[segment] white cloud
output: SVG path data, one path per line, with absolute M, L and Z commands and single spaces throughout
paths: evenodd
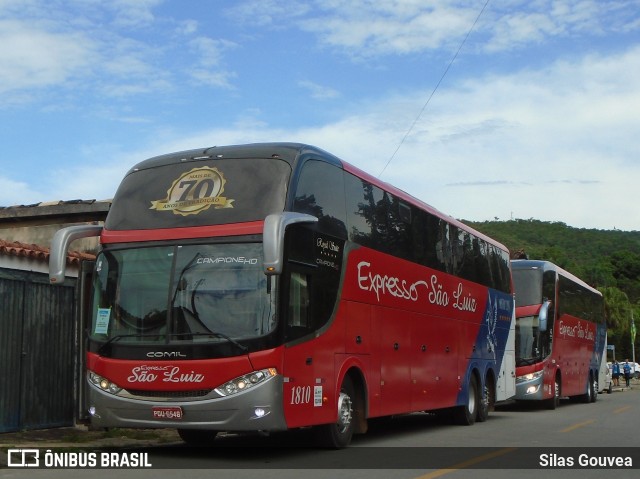
M 29 183 L 23 181 L 19 181 L 6 177 L 0 176 L 0 205 L 5 206 L 14 206 L 18 205 L 14 198 L 20 198 L 20 204 L 27 205 L 42 202 L 42 192 L 36 191 L 30 187 Z
M 488 75 L 440 90 L 381 178 L 455 217 L 476 220 L 516 217 L 565 222 L 573 226 L 640 230 L 635 205 L 629 198 L 635 197 L 640 175 L 637 153 L 640 149 L 636 115 L 640 105 L 640 46 L 613 57 L 587 56 L 576 62 L 558 62 L 538 71 L 526 70 L 503 76 Z M 150 156 L 167 152 L 217 145 L 267 141 L 296 141 L 314 144 L 377 176 L 388 161 L 430 92 L 421 91 L 355 105 L 342 118 L 319 127 L 278 128 L 255 119 L 256 113 L 244 111 L 237 114 L 237 122 L 228 127 L 195 132 L 191 135 L 164 135 L 165 143 L 155 141 L 148 150 L 112 156 L 113 168 L 104 165 L 74 169 L 72 186 L 61 173 L 57 195 L 67 192 L 67 197 L 98 198 L 111 197 L 127 167 Z M 100 177 L 99 191 L 95 190 L 95 177 Z
M 248 0 L 237 2 L 234 6 L 226 10 L 226 14 L 237 21 L 243 23 L 248 23 L 259 26 L 270 26 L 277 29 L 287 24 L 290 20 L 300 18 L 312 10 L 312 7 L 307 2 L 296 0 Z
M 288 24 L 295 24 L 302 30 L 316 35 L 320 44 L 356 58 L 368 58 L 387 55 L 399 55 L 429 51 L 444 47 L 452 52 L 469 31 L 485 3 L 466 0 L 455 0 L 444 2 L 436 0 L 352 0 L 348 2 L 337 0 L 320 0 L 304 3 L 286 0 L 249 0 L 240 3 L 227 11 L 235 20 L 257 26 L 279 29 Z M 595 35 L 606 32 L 627 32 L 640 29 L 640 1 L 567 0 L 560 2 L 553 0 L 511 0 L 490 3 L 482 13 L 473 33 L 483 40 L 476 40 L 477 47 L 489 51 L 511 50 L 545 42 L 552 38 L 585 35 Z
M 118 26 L 132 28 L 150 24 L 154 22 L 155 17 L 152 11 L 154 7 L 162 3 L 163 0 L 111 0 L 108 2 L 101 2 L 102 6 L 114 12 L 115 15 L 114 24 Z
M 91 64 L 91 58 L 95 51 L 95 45 L 93 41 L 81 33 L 61 33 L 48 31 L 44 26 L 25 22 L 8 20 L 0 22 L 0 90 L 0 94 L 12 91 L 46 87 L 62 83 L 75 76 L 86 67 Z
M 221 64 L 224 56 L 226 52 L 237 47 L 237 43 L 222 39 L 215 39 L 203 36 L 200 36 L 190 40 L 189 44 L 196 57 L 195 65 L 189 69 L 189 75 L 197 83 L 224 89 L 235 89 L 231 80 L 237 76 L 235 72 L 226 70 Z
M 299 86 L 310 92 L 312 98 L 319 100 L 323 100 L 332 99 L 339 97 L 340 93 L 336 90 L 330 87 L 318 84 L 311 81 L 306 80 L 298 82 Z
M 235 74 L 221 66 L 224 55 L 238 45 L 226 40 L 192 36 L 197 33 L 198 23 L 193 20 L 176 21 L 170 18 L 156 18 L 153 11 L 163 0 L 120 0 L 109 2 L 94 0 L 71 0 L 72 6 L 37 0 L 26 2 L 9 2 L 5 0 L 0 6 L 7 19 L 0 22 L 0 107 L 34 100 L 49 89 L 56 88 L 60 91 L 75 91 L 73 97 L 80 101 L 79 91 L 92 95 L 92 102 L 103 96 L 122 97 L 166 91 L 180 84 L 183 79 L 175 70 L 165 68 L 169 56 L 172 64 L 193 73 L 192 78 L 207 85 L 228 89 Z M 147 35 L 165 29 L 173 29 L 174 34 L 164 35 L 161 43 L 149 42 Z M 63 97 L 58 94 L 51 99 Z
M 320 43 L 342 50 L 350 55 L 367 57 L 379 55 L 413 53 L 451 45 L 453 41 L 458 42 L 470 28 L 478 12 L 477 8 L 469 8 L 465 5 L 459 6 L 454 3 L 406 1 L 386 2 L 377 2 L 363 0 L 351 2 L 331 2 L 319 4 L 323 14 L 301 21 L 302 28 L 318 35 Z

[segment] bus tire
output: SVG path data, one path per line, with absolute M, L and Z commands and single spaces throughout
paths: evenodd
M 477 415 L 476 422 L 484 422 L 488 419 L 490 411 L 494 410 L 495 402 L 495 390 L 492 379 L 489 375 L 485 379 L 485 383 L 482 389 L 482 393 Z
M 479 390 L 476 377 L 472 372 L 469 379 L 466 405 L 458 406 L 454 409 L 454 422 L 459 425 L 472 425 L 475 423 L 480 402 L 479 394 Z
M 594 390 L 595 388 L 595 382 L 594 378 L 590 373 L 589 375 L 586 392 L 582 395 L 580 397 L 583 403 L 590 403 L 595 401 L 594 395 L 595 396 Z
M 351 441 L 354 432 L 355 422 L 354 412 L 355 396 L 355 392 L 353 384 L 349 377 L 345 376 L 339 395 L 337 403 L 337 420 L 335 423 L 323 425 L 318 427 L 318 441 L 321 446 L 333 449 L 339 449 L 348 446 Z
M 592 384 L 592 388 L 593 390 L 591 402 L 593 403 L 597 401 L 599 392 L 599 386 L 598 376 L 594 373 Z
M 559 405 L 560 401 L 561 387 L 560 378 L 558 374 L 556 374 L 554 382 L 554 394 L 552 398 L 546 400 L 545 404 L 547 409 L 551 410 L 555 410 Z
M 213 445 L 218 432 L 213 430 L 189 429 L 178 429 L 177 431 L 180 437 L 187 445 L 194 446 L 209 446 Z

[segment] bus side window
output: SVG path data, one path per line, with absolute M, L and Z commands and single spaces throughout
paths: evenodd
M 310 311 L 309 276 L 298 272 L 291 272 L 289 284 L 289 301 L 286 334 L 287 340 L 295 339 L 308 334 L 311 330 L 313 325 L 311 324 Z
M 330 164 L 315 160 L 308 160 L 304 165 L 298 181 L 294 198 L 293 211 L 309 214 L 318 218 L 318 227 L 320 231 L 343 239 L 347 237 L 345 204 L 344 179 L 342 170 Z

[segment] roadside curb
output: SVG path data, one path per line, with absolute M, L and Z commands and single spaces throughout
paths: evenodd
M 16 447 L 59 448 L 74 448 L 97 447 L 102 448 L 119 447 L 141 447 L 183 444 L 175 429 L 127 429 L 93 430 L 81 424 L 77 426 L 4 433 L 0 433 L 0 448 Z

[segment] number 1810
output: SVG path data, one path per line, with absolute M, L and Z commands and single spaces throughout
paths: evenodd
M 290 404 L 294 405 L 301 404 L 306 404 L 310 403 L 311 399 L 311 386 L 296 386 L 291 389 L 291 400 Z

